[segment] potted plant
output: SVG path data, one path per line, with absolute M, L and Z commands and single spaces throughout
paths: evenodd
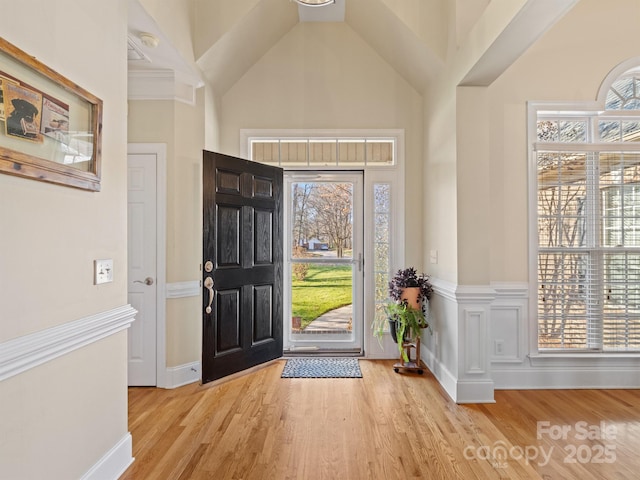
M 427 275 L 418 273 L 413 266 L 405 269 L 398 270 L 389 283 L 389 296 L 391 300 L 384 305 L 386 318 L 381 318 L 373 323 L 374 333 L 381 341 L 387 320 L 393 340 L 398 344 L 398 348 L 402 358 L 405 362 L 409 361 L 403 342 L 419 335 L 422 328 L 430 328 L 427 320 L 425 300 L 429 300 L 433 290 L 432 286 Z
M 414 267 L 407 268 L 398 270 L 389 283 L 389 294 L 390 298 L 397 302 L 406 301 L 414 308 L 420 309 L 424 311 L 424 304 L 423 300 L 429 300 L 434 288 L 429 281 L 429 277 L 425 274 L 418 274 Z

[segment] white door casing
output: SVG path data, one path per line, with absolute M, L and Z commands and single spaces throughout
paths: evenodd
M 133 386 L 165 386 L 165 259 L 165 192 L 166 148 L 164 144 L 129 144 L 128 153 L 128 301 L 138 311 L 136 318 L 128 332 L 128 385 Z

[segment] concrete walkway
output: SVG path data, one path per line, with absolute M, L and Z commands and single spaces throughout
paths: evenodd
M 308 325 L 301 333 L 350 333 L 353 314 L 353 305 L 348 305 L 333 310 L 326 313 L 317 318 Z

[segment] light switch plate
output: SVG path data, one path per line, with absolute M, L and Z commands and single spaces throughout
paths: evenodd
M 94 284 L 96 285 L 111 282 L 113 281 L 113 259 L 99 259 L 94 261 Z

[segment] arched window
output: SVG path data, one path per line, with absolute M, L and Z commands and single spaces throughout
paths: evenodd
M 640 110 L 640 70 L 633 70 L 628 72 L 613 82 L 607 94 L 605 105 L 606 110 Z

